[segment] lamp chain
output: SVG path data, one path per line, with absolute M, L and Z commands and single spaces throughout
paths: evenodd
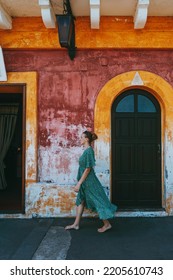
M 63 9 L 63 14 L 68 14 L 72 15 L 71 5 L 70 4 L 69 0 L 63 0 L 63 7 L 64 11 Z

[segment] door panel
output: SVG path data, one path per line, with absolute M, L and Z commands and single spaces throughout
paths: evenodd
M 115 181 L 117 190 L 116 194 L 117 196 L 117 200 L 123 203 L 124 202 L 128 201 L 128 203 L 132 202 L 134 201 L 135 185 L 135 181 L 131 180 L 122 180 L 124 179 Z
M 141 144 L 137 145 L 137 173 L 140 175 L 145 176 L 149 175 L 150 176 L 156 176 L 157 178 L 157 171 L 158 173 L 157 166 L 157 148 L 155 144 L 150 144 L 146 143 L 148 144 Z
M 124 175 L 128 176 L 128 174 L 133 174 L 135 171 L 135 164 L 133 155 L 134 153 L 134 145 L 124 144 L 116 144 L 115 147 L 116 151 L 115 149 L 116 163 L 116 167 L 114 171 L 118 178 L 119 177 L 124 176 Z
M 139 116 L 139 114 L 138 113 L 137 120 L 137 136 L 140 137 L 145 137 L 147 139 L 148 137 L 151 142 L 151 137 L 157 137 L 158 134 L 157 119 L 158 118 L 154 118 L 149 116 L 147 117 L 146 115 L 146 118 Z
M 160 107 L 156 99 L 147 92 L 142 90 L 134 89 L 121 94 L 114 102 L 112 108 L 112 188 L 113 202 L 117 204 L 121 208 L 150 208 L 161 207 L 161 158 L 159 148 L 161 144 L 160 111 Z M 130 112 L 129 107 L 134 109 Z M 125 109 L 123 113 L 123 105 Z M 130 105 L 126 104 L 128 101 Z M 145 106 L 141 103 L 144 102 Z
M 130 118 L 125 118 L 121 117 L 123 118 L 116 119 L 115 125 L 116 129 L 114 130 L 116 134 L 116 138 L 123 137 L 133 137 L 135 134 L 135 126 L 134 119 L 129 117 Z
M 146 201 L 150 199 L 152 202 L 152 200 L 155 201 L 155 197 L 157 185 L 156 186 L 157 181 L 152 180 L 148 180 L 142 181 L 142 179 L 139 183 L 138 188 L 139 186 L 139 190 L 137 199 L 143 201 L 141 200 L 146 200 Z

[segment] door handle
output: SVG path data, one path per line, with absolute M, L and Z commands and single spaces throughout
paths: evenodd
M 158 149 L 157 151 L 159 155 L 161 152 L 161 145 L 159 144 L 157 145 Z

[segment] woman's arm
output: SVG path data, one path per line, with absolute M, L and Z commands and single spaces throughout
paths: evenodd
M 80 179 L 74 188 L 75 191 L 78 192 L 81 185 L 85 180 L 90 172 L 91 168 L 86 168 L 83 173 Z

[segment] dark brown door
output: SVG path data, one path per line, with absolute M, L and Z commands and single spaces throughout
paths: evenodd
M 10 142 L 8 149 L 5 153 L 5 156 L 3 160 L 3 165 L 5 166 L 4 171 L 6 186 L 3 185 L 1 180 L 0 193 L 0 213 L 24 213 L 24 207 L 25 175 L 25 85 L 20 85 L 0 85 L 0 104 L 1 124 L 3 128 L 3 132 L 0 133 L 1 149 L 5 149 L 5 143 L 2 145 L 6 138 L 5 137 L 9 132 L 9 127 L 10 121 L 8 118 L 9 115 L 11 119 L 14 114 L 16 118 L 15 126 L 11 124 L 14 128 L 13 136 Z M 14 107 L 18 108 L 14 112 Z M 4 121 L 6 122 L 4 126 Z
M 160 107 L 156 99 L 149 93 L 143 90 L 137 89 L 129 90 L 120 95 L 114 102 L 112 106 L 112 194 L 113 202 L 117 204 L 121 210 L 121 208 L 133 209 L 144 208 L 146 209 L 161 208 L 161 124 Z

